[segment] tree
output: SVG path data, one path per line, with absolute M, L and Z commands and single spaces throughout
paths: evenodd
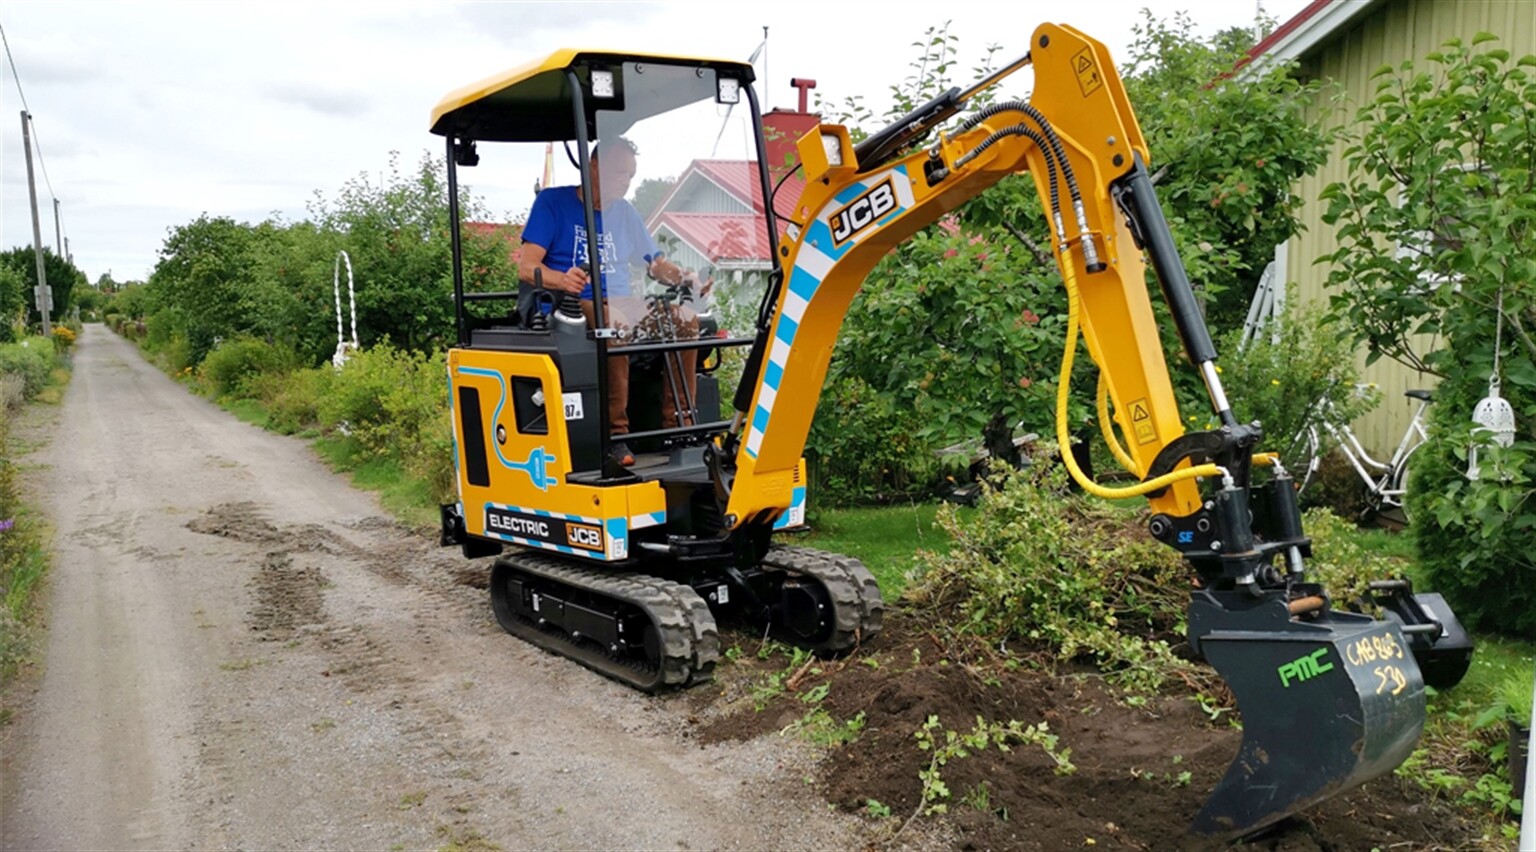
M 45 275 L 52 292 L 53 307 L 49 317 L 56 322 L 67 316 L 72 305 L 72 294 L 77 284 L 85 284 L 87 278 L 77 267 L 45 246 L 43 250 Z M 37 282 L 37 272 L 34 252 L 31 246 L 20 246 L 0 254 L 0 265 L 21 275 L 24 282 L 24 297 L 27 308 L 27 324 L 37 325 L 41 323 L 41 315 L 36 311 L 34 292 Z
M 1421 558 L 1434 583 L 1471 624 L 1530 636 L 1536 629 L 1536 525 L 1536 295 L 1536 74 L 1536 55 L 1513 60 L 1491 34 L 1479 33 L 1468 46 L 1455 39 L 1428 56 L 1430 70 L 1418 70 L 1412 62 L 1377 70 L 1376 97 L 1357 111 L 1355 126 L 1361 129 L 1345 152 L 1348 177 L 1325 188 L 1326 221 L 1337 228 L 1339 248 L 1328 256 L 1331 311 L 1351 324 L 1370 361 L 1384 356 L 1441 376 L 1432 416 L 1431 443 L 1415 455 L 1409 504 Z M 1468 417 L 1496 374 L 1520 425 L 1512 447 L 1490 447 Z M 1485 474 L 1475 482 L 1466 479 L 1467 451 L 1477 444 Z
M 677 178 L 646 178 L 640 182 L 633 192 L 633 205 L 643 220 L 649 218 L 675 186 Z
M 440 350 L 454 335 L 451 258 L 445 164 L 441 158 L 424 155 L 411 174 L 401 172 L 398 153 L 391 153 L 389 170 L 376 185 L 365 173 L 347 182 L 334 202 L 317 197 L 310 210 L 318 229 L 335 235 L 334 247 L 348 250 L 357 281 L 358 321 L 365 345 L 386 339 L 398 348 L 422 352 Z M 462 242 L 466 289 L 516 289 L 516 273 L 511 269 L 510 250 L 505 239 L 492 234 L 479 236 L 465 231 Z M 461 183 L 460 211 L 464 221 L 485 221 L 489 214 Z M 329 300 L 330 260 L 327 256 L 324 280 Z
M 335 346 L 336 312 L 332 276 L 339 250 L 347 250 L 355 274 L 359 332 L 365 345 L 385 341 L 414 352 L 439 350 L 454 335 L 448 208 L 442 161 L 425 155 L 412 175 L 403 174 L 393 154 L 389 171 L 377 185 L 365 174 L 348 181 L 334 201 L 317 194 L 311 205 L 312 219 L 295 223 L 276 218 L 254 225 L 206 215 L 171 231 L 145 293 L 113 300 L 114 312 L 143 311 L 150 314 L 150 342 L 157 346 L 184 339 L 186 350 L 176 354 L 187 365 L 198 364 L 219 340 L 248 334 L 296 353 L 302 363 L 318 364 L 331 356 Z M 463 245 L 467 289 L 507 289 L 515 285 L 509 256 L 516 250 L 504 233 L 481 234 L 465 231 Z M 484 219 L 484 208 L 464 191 L 460 203 L 466 219 Z
M 148 282 L 146 296 L 151 328 L 156 340 L 167 341 L 174 337 L 184 338 L 189 346 L 188 364 L 196 364 L 221 339 L 251 330 L 253 318 L 249 308 L 253 261 L 252 228 L 225 217 L 209 217 L 206 213 L 189 224 L 173 228 L 160 251 L 160 258 Z
M 1205 40 L 1196 35 L 1189 15 L 1179 12 L 1171 22 L 1159 20 L 1146 10 L 1121 73 L 1151 153 L 1157 190 L 1194 285 L 1205 302 L 1208 324 L 1217 332 L 1241 326 L 1256 285 L 1275 248 L 1300 231 L 1300 197 L 1293 192 L 1298 180 L 1322 166 L 1331 139 L 1321 123 L 1306 115 L 1320 86 L 1297 81 L 1291 66 L 1278 64 L 1260 73 L 1234 71 L 1254 43 L 1250 29 L 1229 29 Z
M 0 343 L 13 342 L 16 337 L 16 326 L 20 324 L 24 315 L 26 303 L 26 281 L 20 273 L 0 263 Z
M 943 444 L 979 436 L 996 452 L 1011 453 L 1013 424 L 1052 435 L 1059 338 L 1067 305 L 1054 263 L 1040 247 L 1049 247 L 1046 224 L 1032 181 L 1013 175 L 966 204 L 954 219 L 897 248 L 873 273 L 849 312 L 828 383 L 857 377 L 861 394 L 884 394 L 895 411 L 923 412 L 910 424 L 892 425 Z M 1252 37 L 1239 29 L 1201 40 L 1186 15 L 1165 23 L 1147 14 L 1124 68 L 1124 79 L 1152 154 L 1160 197 L 1196 289 L 1206 300 L 1214 332 L 1241 322 L 1253 287 L 1274 249 L 1299 229 L 1292 183 L 1321 164 L 1328 138 L 1305 117 L 1315 87 L 1299 85 L 1284 66 L 1240 80 L 1230 73 Z M 919 54 L 880 120 L 857 96 L 831 112 L 860 136 L 945 90 L 989 73 L 998 49 L 990 47 L 968 75 L 962 72 L 956 37 L 937 26 L 914 44 Z M 1193 370 L 1174 371 L 1181 397 L 1203 406 L 1204 390 Z M 1181 360 L 1178 334 L 1164 315 L 1163 336 L 1171 364 Z M 1092 389 L 1092 365 L 1083 357 L 1073 386 Z M 1071 411 L 1073 432 L 1091 423 L 1090 404 Z

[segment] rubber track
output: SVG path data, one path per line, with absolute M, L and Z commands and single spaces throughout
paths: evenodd
M 836 654 L 846 651 L 878 634 L 882 624 L 884 605 L 878 583 L 864 564 L 856 558 L 809 548 L 774 545 L 761 562 L 763 566 L 809 577 L 817 581 L 826 589 L 834 607 L 834 623 L 832 632 L 826 639 L 808 647 L 818 654 Z
M 554 556 L 524 552 L 511 554 L 496 561 L 518 571 L 635 606 L 647 614 L 658 634 L 662 658 L 658 669 L 636 665 L 633 661 L 614 658 L 591 643 L 572 643 L 563 632 L 544 629 L 518 616 L 520 630 L 507 630 L 548 651 L 568 657 L 604 675 L 650 693 L 675 686 L 690 686 L 710 680 L 720 652 L 716 623 L 704 600 L 690 587 L 644 575 L 592 570 L 574 566 Z

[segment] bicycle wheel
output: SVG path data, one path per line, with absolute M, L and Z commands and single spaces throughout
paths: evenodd
M 1423 447 L 1425 442 L 1421 441 L 1404 454 L 1393 473 L 1391 485 L 1392 490 L 1398 492 L 1397 501 L 1397 507 L 1402 514 L 1405 522 L 1411 523 L 1412 519 L 1409 512 L 1407 501 L 1410 474 L 1409 463 L 1413 456 Z
M 1310 425 L 1293 436 L 1281 460 L 1287 463 L 1287 469 L 1296 480 L 1298 497 L 1302 494 L 1313 479 L 1320 466 L 1322 456 L 1320 443 L 1316 428 Z M 1305 459 L 1305 464 L 1299 468 L 1291 463 L 1295 459 Z

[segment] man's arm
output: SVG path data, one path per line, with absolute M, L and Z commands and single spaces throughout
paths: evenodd
M 586 271 L 580 265 L 564 271 L 557 271 L 543 263 L 547 252 L 546 248 L 536 243 L 525 242 L 520 253 L 519 278 L 523 283 L 535 284 L 535 270 L 542 270 L 542 282 L 547 289 L 576 293 L 580 293 L 589 281 Z
M 632 204 L 626 200 L 621 200 L 612 207 L 623 217 L 624 227 L 629 231 L 625 241 L 633 253 L 632 262 L 644 264 L 651 278 L 668 285 L 676 285 L 683 281 L 683 273 L 681 268 L 667 260 Z

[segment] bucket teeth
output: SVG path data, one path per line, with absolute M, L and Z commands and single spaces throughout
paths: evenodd
M 1325 610 L 1307 622 L 1282 617 L 1286 603 L 1280 597 L 1237 614 L 1221 592 L 1198 592 L 1191 604 L 1191 632 L 1200 629 L 1196 646 L 1233 690 L 1245 728 L 1238 754 L 1190 827 L 1191 834 L 1225 840 L 1250 834 L 1318 802 L 1392 771 L 1412 752 L 1425 722 L 1425 691 L 1421 672 L 1397 623 Z

